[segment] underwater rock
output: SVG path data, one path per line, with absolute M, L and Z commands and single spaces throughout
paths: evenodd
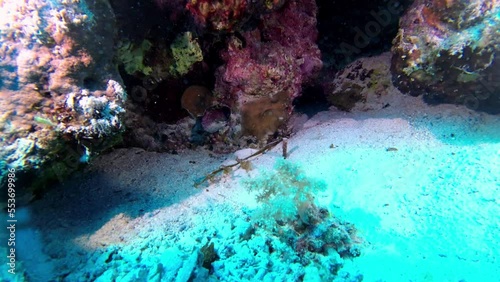
M 341 110 L 347 111 L 351 111 L 352 109 L 367 110 L 381 109 L 387 105 L 386 98 L 389 91 L 392 86 L 390 71 L 389 69 L 391 57 L 390 53 L 386 52 L 379 56 L 359 59 L 350 64 L 340 71 L 336 73 L 333 82 L 324 86 L 327 91 L 327 99 L 331 104 Z
M 230 118 L 230 109 L 227 107 L 220 107 L 212 107 L 208 109 L 205 113 L 202 118 L 201 124 L 204 130 L 209 133 L 213 133 L 217 132 L 223 128 L 227 126 Z
M 62 179 L 77 168 L 81 161 L 86 162 L 91 154 L 107 148 L 115 143 L 123 128 L 122 124 L 123 104 L 126 94 L 121 85 L 121 80 L 112 61 L 114 52 L 113 48 L 114 24 L 114 15 L 107 1 L 30 1 L 0 1 L 0 8 L 0 101 L 0 111 L 2 115 L 0 119 L 0 171 L 5 172 L 7 167 L 15 169 L 21 178 L 22 173 L 32 172 L 30 179 L 36 179 L 42 187 L 49 179 Z M 19 144 L 33 144 L 29 148 L 25 146 L 19 147 Z M 2 174 L 0 181 L 4 181 Z
M 257 114 L 253 112 L 255 107 L 246 104 L 256 103 L 262 104 L 263 108 L 274 108 L 279 104 L 279 115 L 269 113 L 280 120 L 279 124 L 284 124 L 292 110 L 292 100 L 300 95 L 302 84 L 306 83 L 316 75 L 322 66 L 320 51 L 315 43 L 317 38 L 316 21 L 317 8 L 315 2 L 310 0 L 293 0 L 286 3 L 282 8 L 272 13 L 262 15 L 259 27 L 243 33 L 241 37 L 233 36 L 222 56 L 225 62 L 216 72 L 215 96 L 218 101 L 231 107 L 232 112 L 246 117 L 242 129 L 244 134 L 256 135 L 260 138 L 264 138 L 276 131 L 277 126 L 267 126 L 263 121 L 268 119 L 267 115 L 262 113 Z M 248 124 L 255 127 L 262 125 L 267 128 L 248 128 Z M 286 95 L 286 99 L 281 98 Z
M 203 254 L 203 261 L 202 266 L 207 269 L 211 269 L 212 268 L 211 264 L 219 259 L 219 257 L 215 250 L 213 242 L 209 243 L 207 241 L 207 244 L 201 248 L 200 252 Z
M 447 1 L 443 0 L 433 1 L 416 0 L 401 20 L 398 34 L 393 42 L 391 71 L 393 75 L 393 84 L 404 93 L 408 93 L 415 96 L 424 94 L 424 99 L 429 103 L 448 103 L 463 104 L 469 108 L 494 113 L 500 113 L 500 82 L 497 77 L 500 72 L 500 59 L 494 54 L 500 51 L 500 38 L 497 33 L 500 28 L 500 3 L 496 1 L 479 0 L 471 1 Z

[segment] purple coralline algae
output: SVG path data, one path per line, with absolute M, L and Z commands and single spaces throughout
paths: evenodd
M 115 30 L 114 25 L 114 15 L 107 1 L 90 1 L 76 0 L 54 1 L 29 0 L 25 1 L 0 1 L 0 110 L 1 114 L 0 121 L 0 167 L 2 172 L 8 168 L 17 169 L 19 177 L 24 173 L 34 173 L 38 181 L 63 177 L 78 167 L 80 161 L 87 161 L 90 154 L 112 145 L 123 129 L 121 117 L 124 111 L 122 104 L 126 97 L 119 75 L 112 61 L 114 53 L 113 38 Z
M 209 133 L 215 133 L 226 127 L 228 125 L 230 117 L 230 112 L 229 108 L 225 107 L 212 107 L 207 109 L 202 118 L 201 124 L 203 128 L 203 130 Z
M 416 96 L 423 94 L 426 101 L 430 103 L 448 103 L 463 104 L 472 109 L 495 113 L 500 113 L 500 82 L 497 77 L 500 72 L 500 59 L 494 54 L 500 52 L 500 3 L 496 1 L 483 0 L 469 1 L 459 0 L 455 1 L 441 0 L 434 1 L 416 0 L 401 19 L 399 31 L 393 42 L 391 71 L 393 75 L 393 84 L 403 92 Z

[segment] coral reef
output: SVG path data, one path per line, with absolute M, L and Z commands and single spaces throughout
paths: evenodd
M 226 0 L 222 1 L 216 0 L 188 0 L 186 6 L 196 23 L 210 31 L 219 32 L 232 32 L 240 30 L 250 19 L 257 18 L 262 14 L 271 13 L 278 10 L 283 7 L 287 0 L 254 0 L 250 1 L 246 0 Z M 163 2 L 160 0 L 155 0 L 158 2 Z
M 497 33 L 500 28 L 500 4 L 496 1 L 477 0 L 473 1 L 432 1 L 416 0 L 401 20 L 399 32 L 394 40 L 392 51 L 393 55 L 391 69 L 395 86 L 403 92 L 413 95 L 424 95 L 424 99 L 430 103 L 450 103 L 463 104 L 472 109 L 496 113 L 500 113 L 500 85 L 496 78 L 500 70 L 500 59 L 494 54 L 500 51 L 500 40 Z
M 124 44 L 116 59 L 124 67 L 120 70 L 128 90 L 132 95 L 132 101 L 127 104 L 127 123 L 126 144 L 158 150 L 169 143 L 168 147 L 189 147 L 190 144 L 171 145 L 185 139 L 185 129 L 175 138 L 171 138 L 160 132 L 160 128 L 173 127 L 172 123 L 182 123 L 182 129 L 186 125 L 182 108 L 186 109 L 195 120 L 188 122 L 192 124 L 190 140 L 197 145 L 206 144 L 212 147 L 215 143 L 239 145 L 241 134 L 257 137 L 261 141 L 281 130 L 286 131 L 287 120 L 292 110 L 292 100 L 301 94 L 302 83 L 309 83 L 321 67 L 320 53 L 315 43 L 317 35 L 315 27 L 316 6 L 313 1 L 187 1 L 188 13 L 205 28 L 193 30 L 193 26 L 184 21 L 172 21 L 162 33 L 158 28 L 160 23 L 147 27 L 149 33 L 122 41 L 136 43 Z M 182 93 L 193 85 L 206 85 L 214 93 L 210 103 L 199 97 Z M 173 4 L 166 1 L 153 1 L 166 14 L 175 9 Z M 131 15 L 116 3 L 116 7 L 122 15 L 123 26 L 127 26 L 125 15 Z M 207 111 L 212 105 L 224 110 L 215 109 Z M 144 41 L 152 44 L 142 48 Z
M 117 30 L 119 34 L 118 54 L 115 59 L 130 98 L 125 105 L 126 113 L 125 117 L 126 131 L 124 135 L 124 145 L 140 147 L 147 150 L 164 151 L 175 153 L 193 145 L 189 143 L 192 127 L 196 121 L 187 118 L 188 113 L 182 106 L 182 95 L 189 86 L 196 85 L 213 85 L 213 71 L 208 66 L 205 56 L 204 40 L 194 29 L 193 23 L 189 13 L 185 8 L 185 1 L 140 1 L 126 0 L 122 1 L 110 0 L 117 17 Z
M 321 68 L 320 52 L 315 43 L 317 35 L 316 26 L 316 6 L 314 1 L 304 0 L 294 0 L 286 2 L 282 9 L 272 13 L 262 15 L 260 24 L 258 28 L 243 33 L 242 37 L 232 36 L 227 48 L 222 54 L 225 64 L 218 69 L 216 75 L 217 80 L 214 91 L 217 100 L 231 107 L 233 112 L 246 117 L 245 125 L 254 126 L 264 126 L 265 128 L 241 128 L 245 134 L 257 134 L 259 138 L 265 138 L 269 132 L 273 133 L 276 129 L 275 122 L 270 122 L 274 125 L 269 126 L 269 122 L 262 122 L 269 118 L 263 112 L 255 114 L 253 105 L 244 106 L 248 103 L 268 104 L 263 108 L 275 108 L 278 99 L 281 107 L 287 108 L 278 112 L 287 114 L 274 117 L 283 121 L 279 122 L 286 123 L 287 116 L 292 110 L 291 102 L 301 94 L 302 84 L 307 83 Z M 288 96 L 284 100 L 282 96 Z
M 79 161 L 87 161 L 90 154 L 109 147 L 115 143 L 123 128 L 121 119 L 123 112 L 122 104 L 127 96 L 121 85 L 121 80 L 112 61 L 114 52 L 113 40 L 108 40 L 114 36 L 114 17 L 108 3 L 99 1 L 29 1 L 4 1 L 0 2 L 0 109 L 2 113 L 0 120 L 1 137 L 0 164 L 2 172 L 6 171 L 6 167 L 17 169 L 19 178 L 26 174 L 31 174 L 24 179 L 29 183 L 35 178 L 41 183 L 50 178 L 63 177 L 78 167 Z
M 186 6 L 196 23 L 210 31 L 221 32 L 232 32 L 237 31 L 243 27 L 250 19 L 257 18 L 262 14 L 270 13 L 279 10 L 288 0 L 254 0 L 250 1 L 246 0 L 226 0 L 222 1 L 216 0 L 188 0 Z M 162 2 L 161 0 L 156 1 Z

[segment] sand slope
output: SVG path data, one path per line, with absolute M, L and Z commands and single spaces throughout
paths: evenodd
M 317 196 L 318 202 L 336 215 L 356 225 L 363 240 L 362 255 L 356 259 L 335 261 L 344 265 L 336 281 L 395 281 L 499 281 L 500 272 L 500 117 L 469 111 L 463 107 L 450 105 L 426 106 L 417 98 L 393 94 L 391 107 L 375 112 L 321 112 L 298 126 L 298 132 L 289 140 L 290 160 L 301 164 L 309 176 L 324 179 L 328 184 L 328 191 Z M 289 248 L 280 245 L 270 234 L 258 233 L 246 242 L 239 239 L 249 228 L 248 217 L 256 202 L 240 184 L 249 173 L 240 169 L 203 188 L 194 188 L 193 183 L 232 156 L 216 156 L 202 149 L 175 155 L 152 153 L 137 149 L 121 149 L 99 158 L 85 172 L 53 190 L 43 199 L 27 209 L 25 222 L 26 244 L 20 244 L 19 249 L 31 249 L 28 239 L 38 242 L 37 251 L 23 251 L 23 267 L 32 281 L 42 281 L 50 277 L 62 277 L 67 281 L 186 281 L 189 276 L 204 279 L 238 281 L 257 279 L 265 281 L 285 281 L 304 274 L 315 272 L 310 269 L 304 269 L 292 259 L 283 259 L 294 256 Z M 209 277 L 199 266 L 199 249 L 209 241 L 214 243 L 220 258 L 215 264 L 216 271 Z M 254 174 L 260 169 L 270 168 L 281 154 L 281 146 L 253 160 Z M 278 252 L 269 252 L 265 240 L 271 240 Z

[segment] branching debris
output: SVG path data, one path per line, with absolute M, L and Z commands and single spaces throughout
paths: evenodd
M 269 143 L 254 153 L 246 157 L 241 159 L 237 158 L 233 164 L 225 165 L 222 166 L 206 175 L 206 176 L 194 182 L 194 188 L 199 188 L 200 185 L 207 181 L 212 181 L 219 173 L 223 172 L 227 173 L 231 171 L 233 167 L 240 167 L 246 170 L 249 168 L 249 159 L 264 153 L 268 151 L 284 140 L 285 139 L 279 139 Z

